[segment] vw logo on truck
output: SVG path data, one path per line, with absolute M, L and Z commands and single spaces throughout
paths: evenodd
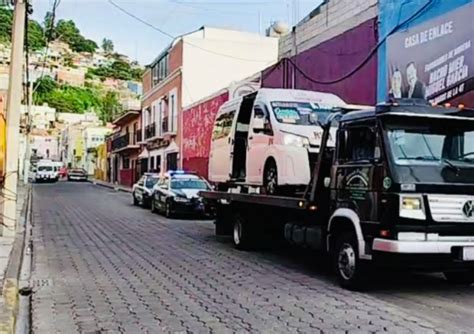
M 468 218 L 474 218 L 474 202 L 471 200 L 470 200 L 466 202 L 463 207 L 463 211 L 464 215 Z

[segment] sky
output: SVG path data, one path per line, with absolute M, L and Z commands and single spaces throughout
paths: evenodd
M 291 25 L 304 17 L 320 4 L 323 0 L 62 0 L 57 10 L 57 19 L 72 19 L 86 38 L 92 39 L 97 42 L 99 46 L 104 37 L 113 40 L 117 52 L 125 54 L 143 65 L 149 64 L 171 42 L 171 38 L 162 34 L 120 11 L 108 1 L 112 1 L 134 15 L 174 36 L 186 33 L 197 29 L 204 25 L 218 27 L 235 28 L 239 30 L 264 33 L 265 29 L 274 21 L 283 20 Z M 54 0 L 32 0 L 33 6 L 33 18 L 42 23 L 46 12 L 51 10 Z

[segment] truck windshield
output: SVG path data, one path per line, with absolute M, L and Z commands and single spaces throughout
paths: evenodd
M 388 134 L 389 141 L 396 163 L 400 165 L 412 164 L 437 163 L 442 163 L 444 159 L 448 159 L 454 162 L 459 163 L 474 164 L 474 121 L 472 124 L 458 125 L 455 129 L 448 126 L 434 130 L 428 127 L 421 125 L 419 127 L 403 128 L 393 128 L 389 129 Z
M 307 102 L 272 102 L 271 105 L 275 116 L 278 122 L 282 123 L 298 125 L 316 125 L 320 122 L 324 122 L 336 106 L 332 106 Z
M 398 170 L 403 170 L 402 166 L 406 166 L 410 170 L 406 172 L 417 181 L 426 181 L 428 177 L 434 182 L 435 175 L 442 176 L 451 175 L 460 177 L 458 181 L 471 178 L 474 171 L 474 120 L 461 120 L 453 118 L 445 118 L 435 119 L 419 117 L 406 117 L 402 118 L 395 118 L 388 121 L 385 125 L 389 151 L 396 166 L 400 166 Z M 472 179 L 469 183 L 474 182 Z
M 48 172 L 53 171 L 53 167 L 51 166 L 39 166 L 37 169 L 38 171 L 43 172 Z

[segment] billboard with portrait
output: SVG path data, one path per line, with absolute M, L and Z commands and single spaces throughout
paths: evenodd
M 442 103 L 461 96 L 474 89 L 474 51 L 473 47 L 474 29 L 472 22 L 474 10 L 474 4 L 470 3 L 457 9 L 418 25 L 398 32 L 390 36 L 387 41 L 388 67 L 388 96 L 398 98 L 424 98 L 434 103 Z

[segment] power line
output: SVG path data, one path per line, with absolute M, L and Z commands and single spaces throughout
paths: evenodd
M 380 47 L 386 42 L 387 38 L 397 31 L 401 27 L 415 19 L 433 4 L 435 0 L 429 0 L 417 11 L 411 16 L 404 21 L 400 23 L 396 26 L 382 39 L 378 42 L 376 46 L 372 49 L 364 60 L 358 65 L 353 69 L 346 74 L 339 78 L 332 80 L 324 81 L 315 79 L 311 77 L 302 70 L 295 62 L 295 61 L 289 58 L 285 58 L 288 62 L 292 64 L 295 69 L 305 78 L 309 81 L 316 84 L 328 85 L 338 83 L 350 77 L 357 72 L 367 64 L 377 52 Z
M 48 56 L 50 44 L 53 38 L 54 24 L 55 26 L 56 11 L 60 4 L 62 0 L 54 0 L 51 13 L 51 18 L 49 30 L 47 30 L 46 42 L 46 46 L 44 51 L 43 64 L 41 74 L 39 79 L 37 80 L 38 82 L 34 88 L 33 89 L 33 94 L 35 93 L 39 86 L 39 80 L 41 80 L 44 76 L 44 72 Z M 45 27 L 46 30 L 49 27 Z
M 177 37 L 161 29 L 139 17 L 120 6 L 112 0 L 108 0 L 108 2 L 122 12 L 140 22 L 151 28 L 172 39 L 173 40 L 182 36 Z M 268 63 L 272 60 L 255 59 L 251 59 L 238 57 L 227 54 L 220 53 L 213 50 L 210 50 L 197 45 L 187 41 L 183 39 L 183 43 L 209 53 L 224 57 L 243 61 L 252 62 Z

